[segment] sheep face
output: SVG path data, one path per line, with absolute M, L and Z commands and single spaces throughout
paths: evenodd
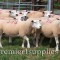
M 13 17 L 18 16 L 19 12 L 15 10 L 10 10 L 12 11 L 8 11 L 10 12 L 10 16 Z
M 13 18 L 17 20 L 22 20 L 23 21 L 22 17 L 23 19 L 22 14 L 21 16 L 17 16 Z
M 53 11 L 44 11 L 44 15 L 45 17 L 49 17 L 52 12 Z
M 22 16 L 27 16 L 28 13 L 31 13 L 29 11 L 25 10 L 24 10 L 19 13 L 24 15 Z
M 23 11 L 22 14 L 22 20 L 24 20 L 24 21 L 28 19 L 27 14 L 30 12 L 28 11 Z
M 40 20 L 32 20 L 31 23 L 32 21 L 32 26 L 33 28 L 40 29 L 41 27 L 41 25 Z

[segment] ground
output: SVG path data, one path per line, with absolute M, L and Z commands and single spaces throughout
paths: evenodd
M 53 48 L 50 48 L 49 44 L 47 44 L 48 42 L 47 41 L 44 42 L 44 41 L 42 45 L 39 45 L 39 47 L 37 48 L 35 46 L 33 46 L 31 42 L 32 42 L 31 38 L 30 39 L 31 48 L 30 49 L 24 48 L 21 47 L 22 39 L 21 38 L 19 39 L 19 38 L 13 38 L 13 43 L 11 44 L 8 43 L 8 38 L 4 38 L 4 37 L 2 39 L 3 48 L 0 48 L 0 60 L 60 60 L 60 52 L 57 53 L 57 52 L 54 51 L 54 47 Z M 45 53 L 45 51 L 47 51 L 47 50 L 50 51 L 50 53 Z M 15 53 L 12 53 L 11 51 L 14 51 Z M 51 43 L 52 45 L 54 45 L 54 43 Z M 51 53 L 52 50 L 53 52 Z M 17 52 L 17 51 L 19 51 Z M 22 51 L 24 51 L 22 52 Z M 27 52 L 26 51 L 27 51 Z M 10 53 L 9 53 L 10 52 Z M 19 52 L 19 53 L 18 53 Z M 45 53 L 45 54 L 44 53 Z

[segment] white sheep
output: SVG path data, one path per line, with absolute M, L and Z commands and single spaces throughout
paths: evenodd
M 60 15 L 53 14 L 52 11 L 44 11 L 44 17 L 49 18 L 60 19 Z
M 49 18 L 50 14 L 51 16 L 52 11 L 44 11 L 44 17 Z
M 8 23 L 8 21 L 1 20 L 0 23 L 0 27 L 1 25 L 0 30 L 0 47 L 2 47 L 1 40 L 2 35 L 3 31 L 6 35 L 11 36 L 13 36 L 18 35 L 23 38 L 22 48 L 23 46 L 24 48 L 24 42 L 26 39 L 27 43 L 27 47 L 30 48 L 29 38 L 26 36 L 29 35 L 29 32 L 30 34 L 33 28 L 39 29 L 41 26 L 41 24 L 39 22 L 41 21 L 37 20 L 32 20 L 28 21 L 27 19 L 27 21 L 23 21 L 17 22 L 17 24 L 12 23 Z M 12 28 L 13 28 L 13 29 L 12 30 Z
M 58 46 L 59 45 L 58 36 L 60 33 L 60 21 L 58 20 L 56 20 L 50 23 L 45 23 L 45 25 L 42 21 L 40 22 L 42 25 L 41 31 L 45 36 L 50 38 L 53 37 L 55 38 L 56 46 L 56 51 L 59 51 Z
M 9 13 L 10 11 L 10 16 L 14 18 L 14 17 L 19 15 L 20 12 L 16 10 L 10 10 Z

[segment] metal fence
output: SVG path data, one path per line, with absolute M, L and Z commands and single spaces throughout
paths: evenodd
M 31 3 L 33 2 L 22 2 L 19 0 L 17 1 L 19 2 L 10 2 L 7 0 L 5 2 L 3 1 L 0 2 L 0 8 L 7 9 L 17 9 L 21 10 L 25 9 L 28 10 L 32 10 L 32 7 L 36 7 L 39 6 L 37 7 L 44 6 L 47 10 L 47 5 L 35 5 Z

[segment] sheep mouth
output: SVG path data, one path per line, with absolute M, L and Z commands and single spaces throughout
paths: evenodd
M 22 17 L 21 18 L 22 21 L 25 21 L 29 18 L 26 16 Z

